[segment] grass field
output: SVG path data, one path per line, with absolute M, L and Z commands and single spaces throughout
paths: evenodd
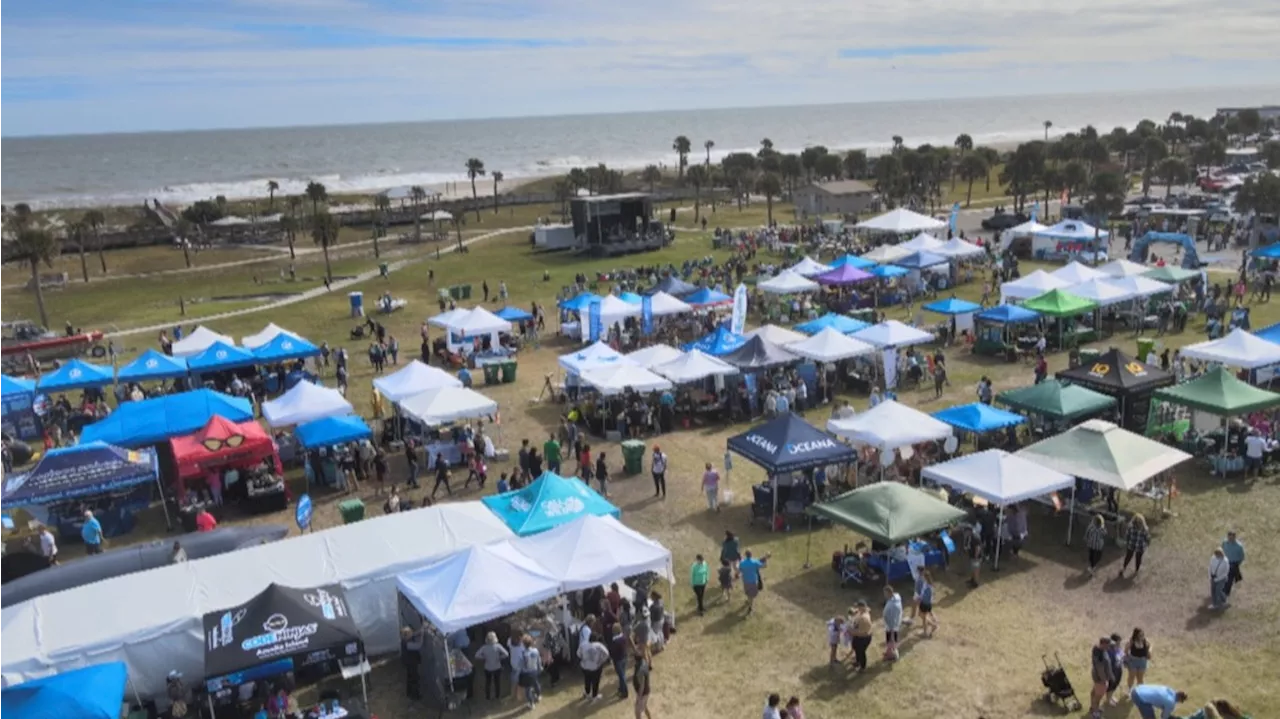
M 720 463 L 727 437 L 746 428 L 742 425 L 681 431 L 655 439 L 671 458 L 668 500 L 654 500 L 647 476 L 623 478 L 612 485 L 625 522 L 673 549 L 681 582 L 669 591 L 668 607 L 677 612 L 679 633 L 655 664 L 653 716 L 757 717 L 768 691 L 802 696 L 809 717 L 930 718 L 1054 716 L 1061 713 L 1040 701 L 1040 655 L 1060 651 L 1074 684 L 1087 702 L 1089 646 L 1101 635 L 1144 627 L 1156 650 L 1148 679 L 1187 690 L 1196 703 L 1224 695 L 1252 710 L 1254 717 L 1270 716 L 1279 693 L 1272 669 L 1280 659 L 1280 568 L 1271 559 L 1280 549 L 1280 483 L 1274 475 L 1249 481 L 1213 479 L 1198 461 L 1180 469 L 1176 517 L 1152 517 L 1154 539 L 1140 579 L 1114 579 L 1120 550 L 1109 549 L 1099 578 L 1087 580 L 1078 525 L 1074 547 L 1064 548 L 1065 518 L 1033 511 L 1029 547 L 976 590 L 967 589 L 957 567 L 941 575 L 936 606 L 943 627 L 933 639 L 907 638 L 901 661 L 858 676 L 827 665 L 824 620 L 863 597 L 879 617 L 878 587 L 841 589 L 829 565 L 830 552 L 857 541 L 853 533 L 831 528 L 812 535 L 812 569 L 804 568 L 809 538 L 803 530 L 773 534 L 748 525 L 749 509 L 740 502 L 719 514 L 707 513 L 697 481 L 704 461 Z M 435 293 L 445 284 L 488 284 L 508 283 L 512 304 L 545 303 L 577 273 L 711 256 L 722 258 L 703 233 L 682 232 L 673 247 L 640 257 L 602 261 L 531 252 L 523 230 L 479 242 L 463 255 L 446 254 L 360 285 L 368 297 L 387 290 L 410 301 L 409 309 L 384 321 L 410 356 L 423 318 L 436 312 Z M 241 294 L 256 291 L 249 269 L 143 281 L 93 284 L 50 294 L 52 321 L 93 315 L 105 325 L 139 326 L 177 295 Z M 685 576 L 695 553 L 714 557 L 725 528 L 739 533 L 747 549 L 772 553 L 765 590 L 752 617 L 745 617 L 738 598 L 697 618 Z M 353 359 L 350 396 L 358 411 L 369 414 L 372 374 L 364 358 L 365 344 L 349 342 L 346 292 L 336 292 L 279 310 L 219 321 L 212 328 L 235 337 L 257 331 L 270 320 L 319 342 L 348 347 Z M 538 443 L 557 420 L 557 408 L 535 403 L 544 375 L 556 373 L 556 357 L 577 345 L 549 337 L 540 348 L 521 354 L 518 383 L 482 389 L 501 404 L 504 445 L 517 447 L 522 437 Z M 951 350 L 952 386 L 940 401 L 931 390 L 902 392 L 901 399 L 928 412 L 974 399 L 973 385 L 983 373 L 992 377 L 998 391 L 1030 383 L 1030 365 L 998 363 Z M 1238 528 L 1251 554 L 1233 608 L 1221 616 L 1204 611 L 1208 556 L 1228 527 Z M 583 705 L 574 672 L 533 715 L 630 717 L 630 704 Z M 424 710 L 403 700 L 402 672 L 394 660 L 373 674 L 372 707 L 380 717 L 416 717 Z M 720 207 L 707 226 L 758 226 L 765 208 L 754 203 L 746 212 Z M 739 459 L 729 481 L 739 498 L 763 475 Z M 334 497 L 317 497 L 317 527 L 339 524 Z M 335 274 L 350 274 L 375 266 L 367 250 L 364 256 L 335 261 Z M 476 716 L 510 716 L 519 711 L 511 702 L 475 705 Z M 1254 307 L 1255 327 L 1280 320 L 1280 304 Z M 1198 318 L 1184 334 L 1163 338 L 1170 347 L 1202 339 Z M 315 278 L 291 285 L 316 286 L 318 258 L 308 256 L 297 271 Z M 132 336 L 121 343 L 130 354 L 155 345 L 152 336 Z M 981 286 L 970 282 L 956 294 L 976 301 Z M 1149 512 L 1149 502 L 1125 499 L 1125 508 Z M 1099 342 L 1134 350 L 1129 336 Z M 620 462 L 618 448 L 598 443 L 615 465 Z M 830 411 L 814 409 L 808 419 L 821 426 Z M 4 292 L 6 318 L 20 296 Z M 1124 703 L 1106 717 L 1136 716 Z M 1066 367 L 1062 354 L 1051 356 L 1051 372 Z M 289 515 L 253 520 L 291 524 Z M 893 309 L 890 317 L 910 319 L 903 309 Z M 855 407 L 865 407 L 867 398 L 854 396 Z M 430 252 L 415 246 L 406 254 Z

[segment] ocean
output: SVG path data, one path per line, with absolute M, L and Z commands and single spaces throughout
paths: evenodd
M 1189 90 L 799 106 L 308 127 L 15 138 L 0 139 L 3 203 L 28 202 L 39 208 L 138 204 L 146 198 L 179 205 L 219 195 L 235 198 L 266 196 L 266 181 L 276 179 L 283 194 L 300 193 L 310 179 L 324 183 L 331 193 L 371 191 L 406 185 L 436 186 L 465 179 L 465 161 L 474 156 L 509 179 L 563 174 L 573 167 L 604 163 L 613 168 L 634 169 L 651 163 L 674 165 L 673 139 L 682 133 L 693 141 L 695 159 L 705 157 L 704 140 L 713 139 L 712 159 L 737 151 L 756 151 L 762 138 L 769 137 L 778 150 L 791 152 L 819 143 L 833 149 L 865 148 L 873 152 L 889 147 L 895 134 L 912 146 L 924 143 L 951 145 L 958 134 L 969 133 L 977 144 L 1004 144 L 1043 137 L 1043 120 L 1053 121 L 1050 137 L 1091 124 L 1104 133 L 1116 126 L 1131 127 L 1145 117 L 1161 123 L 1174 111 L 1210 117 L 1218 107 L 1280 103 L 1280 86 Z

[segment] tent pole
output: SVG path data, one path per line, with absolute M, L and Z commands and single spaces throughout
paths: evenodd
M 216 713 L 213 701 L 212 694 L 206 691 L 206 695 L 209 708 L 210 714 L 211 719 L 216 717 Z
M 771 532 L 776 531 L 776 519 L 778 512 L 778 490 L 779 486 L 776 474 L 770 476 L 772 488 L 772 514 L 770 518 L 770 526 Z
M 1005 506 L 1001 505 L 998 516 L 996 551 L 993 563 L 993 571 L 999 571 L 999 562 L 1001 554 L 1003 530 L 1004 524 Z
M 167 531 L 171 531 L 173 527 L 167 506 L 167 502 L 165 498 L 163 485 L 158 471 L 157 470 L 156 480 L 157 486 L 159 490 L 161 503 L 165 518 Z
M 142 707 L 142 702 L 138 691 L 137 690 L 136 685 L 133 681 L 132 678 L 127 676 L 127 683 L 129 688 L 133 694 L 135 703 L 140 707 Z
M 807 569 L 811 568 L 810 557 L 810 553 L 812 541 L 812 515 L 807 516 L 808 522 L 808 532 L 806 546 L 806 556 L 803 568 Z
M 362 693 L 365 713 L 370 711 L 368 702 L 367 681 L 365 666 L 368 661 L 366 654 L 362 654 L 360 658 L 360 662 Z
M 1076 489 L 1073 485 L 1071 493 L 1071 503 L 1069 509 L 1069 517 L 1067 541 L 1067 546 L 1071 545 L 1073 534 L 1073 526 L 1076 503 Z

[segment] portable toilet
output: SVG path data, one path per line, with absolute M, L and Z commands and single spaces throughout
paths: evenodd
M 354 291 L 349 293 L 349 297 L 351 312 L 351 317 L 361 317 L 364 315 L 363 308 L 363 291 Z

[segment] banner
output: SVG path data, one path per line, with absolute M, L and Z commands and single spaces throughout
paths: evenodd
M 957 233 L 958 223 L 958 219 L 961 207 L 960 203 L 957 201 L 952 206 L 949 218 L 949 228 L 950 232 L 953 236 Z
M 883 349 L 884 390 L 891 390 L 896 389 L 897 373 L 897 362 L 898 356 L 897 349 L 893 348 Z
M 588 307 L 588 320 L 589 334 L 588 341 L 592 343 L 599 341 L 603 333 L 603 322 L 601 314 L 602 309 L 600 300 L 593 300 Z
M 652 334 L 654 330 L 653 323 L 652 300 L 651 296 L 645 295 L 642 300 L 642 331 L 643 335 L 648 336 Z
M 1039 205 L 1038 201 L 1033 204 L 1030 213 L 1029 221 L 1034 223 L 1038 221 Z
M 747 295 L 747 289 L 745 284 L 739 284 L 734 294 L 732 315 L 731 318 L 731 331 L 737 335 L 742 335 L 745 330 L 745 326 L 748 302 Z

